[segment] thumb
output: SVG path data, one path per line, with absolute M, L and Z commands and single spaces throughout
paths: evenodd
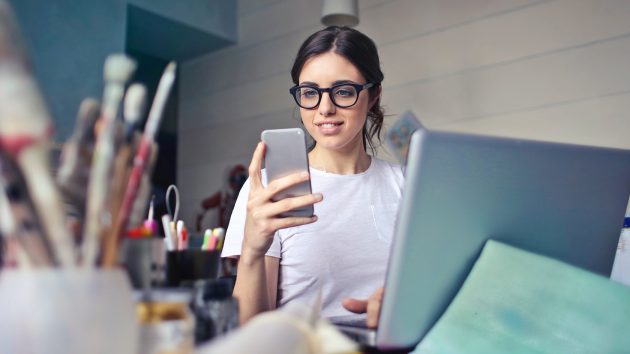
M 367 300 L 363 300 L 352 298 L 345 298 L 342 302 L 342 306 L 346 309 L 351 312 L 361 314 L 361 313 L 365 313 L 367 312 L 368 302 Z

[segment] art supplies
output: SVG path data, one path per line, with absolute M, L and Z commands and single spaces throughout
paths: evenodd
M 188 232 L 182 220 L 178 220 L 176 224 L 176 230 L 178 243 L 178 247 L 177 250 L 184 250 L 188 249 Z
M 67 229 L 60 196 L 49 169 L 50 137 L 53 129 L 51 120 L 29 66 L 21 39 L 7 3 L 3 1 L 0 4 L 0 149 L 4 151 L 8 159 L 14 162 L 13 167 L 24 182 L 30 199 L 34 218 L 42 231 L 42 244 L 50 244 L 52 263 L 66 267 L 72 267 L 77 263 L 69 230 Z
M 154 139 L 165 104 L 174 80 L 175 63 L 169 65 L 159 88 L 143 136 L 137 144 L 134 139 L 134 126 L 142 118 L 146 89 L 140 84 L 132 85 L 125 96 L 125 86 L 137 64 L 131 59 L 121 54 L 108 56 L 104 66 L 105 85 L 102 110 L 95 99 L 84 99 L 79 110 L 73 135 L 64 146 L 56 185 L 49 167 L 48 159 L 52 125 L 27 64 L 17 32 L 6 4 L 0 1 L 0 164 L 0 179 L 3 197 L 3 237 L 15 237 L 20 250 L 25 255 L 23 265 L 72 267 L 80 263 L 84 267 L 93 267 L 100 253 L 106 266 L 113 266 L 117 260 L 117 244 L 121 236 L 145 237 L 156 234 L 157 228 L 151 216 L 146 223 L 130 224 L 142 227 L 127 230 L 130 209 L 135 202 L 144 214 L 146 206 L 143 198 L 134 196 L 150 192 L 150 173 L 157 149 Z M 76 237 L 68 230 L 65 212 L 74 217 L 77 233 Z M 125 97 L 125 124 L 117 120 L 118 109 Z M 69 208 L 62 207 L 61 190 Z M 112 224 L 112 216 L 117 216 L 117 224 Z M 101 250 L 102 243 L 108 246 Z
M 223 245 L 223 243 L 225 236 L 225 229 L 221 227 L 213 229 L 212 233 L 214 237 L 215 237 L 217 241 L 216 245 L 216 249 L 221 250 Z
M 4 204 L 2 212 L 8 214 L 2 218 L 2 232 L 6 238 L 15 239 L 24 251 L 25 256 L 22 260 L 21 266 L 31 267 L 54 266 L 54 253 L 41 227 L 38 223 L 36 214 L 29 196 L 27 187 L 23 179 L 16 173 L 20 170 L 16 168 L 11 160 L 6 157 L 2 150 L 0 150 L 0 185 L 2 188 L 2 195 Z
M 115 219 L 113 231 L 105 241 L 105 245 L 103 257 L 103 266 L 112 268 L 115 264 L 119 238 L 127 226 L 131 211 L 137 195 L 141 180 L 143 174 L 150 156 L 155 136 L 157 132 L 164 108 L 175 79 L 175 74 L 176 64 L 171 61 L 167 66 L 161 79 L 149 115 L 139 147 L 135 156 L 134 165 L 120 210 Z
M 212 279 L 217 278 L 221 270 L 221 258 L 220 251 L 216 250 L 211 251 L 207 251 L 199 249 L 187 249 L 183 250 L 171 251 L 166 253 L 166 287 L 181 287 L 179 286 L 191 287 L 195 281 L 203 279 Z
M 63 145 L 60 161 L 60 165 L 57 173 L 56 180 L 62 193 L 63 200 L 72 207 L 74 212 L 80 217 L 85 216 L 85 206 L 87 198 L 87 189 L 92 159 L 94 145 L 96 137 L 94 133 L 95 124 L 100 115 L 100 103 L 94 99 L 90 98 L 86 98 L 81 103 L 77 116 L 76 125 L 72 135 L 68 141 Z
M 206 229 L 204 233 L 204 236 L 202 245 L 201 249 L 204 250 L 214 250 L 216 247 L 217 238 L 214 236 L 211 229 Z
M 144 114 L 144 110 L 146 95 L 146 89 L 142 84 L 135 83 L 130 86 L 125 95 L 123 115 L 124 121 L 123 136 L 115 158 L 114 164 L 110 209 L 111 215 L 117 215 L 120 210 L 127 183 L 133 163 L 133 155 L 136 144 L 137 136 L 135 135 L 134 127 L 140 120 Z M 110 226 L 103 231 L 102 235 L 103 239 L 113 232 Z
M 103 229 L 107 224 L 107 220 L 111 220 L 111 215 L 107 215 L 107 197 L 110 191 L 110 184 L 112 161 L 115 155 L 114 139 L 115 135 L 115 120 L 118 113 L 118 108 L 123 97 L 125 84 L 135 70 L 136 64 L 131 58 L 121 54 L 109 55 L 106 60 L 104 68 L 104 76 L 105 84 L 100 132 L 96 143 L 88 187 L 88 198 L 81 256 L 83 267 L 94 267 Z
M 147 218 L 144 222 L 144 227 L 149 230 L 154 234 L 158 233 L 157 232 L 157 224 L 155 220 L 154 219 L 154 195 L 151 199 L 149 210 Z
M 177 219 L 179 212 L 180 203 L 179 192 L 177 186 L 172 184 L 167 189 L 165 198 L 166 200 L 166 207 L 172 221 L 178 220 Z M 175 197 L 175 207 L 172 211 L 170 204 L 170 197 L 171 193 L 173 193 Z
M 171 219 L 169 215 L 163 215 L 161 219 L 165 237 L 164 238 L 164 242 L 166 246 L 167 251 L 173 251 L 177 249 L 177 243 L 172 231 L 171 230 Z

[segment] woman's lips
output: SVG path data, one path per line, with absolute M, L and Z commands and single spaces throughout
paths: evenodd
M 315 123 L 315 125 L 318 129 L 321 134 L 325 135 L 331 135 L 339 133 L 341 131 L 341 127 L 343 124 L 343 122 L 318 122 L 320 123 Z

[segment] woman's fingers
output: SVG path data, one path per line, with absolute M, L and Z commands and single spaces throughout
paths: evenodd
M 384 288 L 380 288 L 368 299 L 367 312 L 367 328 L 377 328 L 378 323 L 382 301 L 384 290 Z
M 360 314 L 365 313 L 367 312 L 368 302 L 367 300 L 363 300 L 352 298 L 345 298 L 342 302 L 342 306 L 349 311 L 355 313 Z
M 265 217 L 273 218 L 283 213 L 317 203 L 323 200 L 323 197 L 321 193 L 316 193 L 302 196 L 286 198 L 282 200 L 268 204 L 266 207 L 258 211 L 260 216 Z
M 310 217 L 293 217 L 281 218 L 273 219 L 272 223 L 276 230 L 286 228 L 298 226 L 311 223 L 317 221 L 317 216 L 312 216 Z
M 307 224 L 315 222 L 317 219 L 316 215 L 311 217 L 298 217 L 276 218 L 265 218 L 257 219 L 252 221 L 258 231 L 259 232 L 264 235 L 267 235 L 272 238 L 273 234 L 280 229 L 298 226 Z
M 269 182 L 265 189 L 264 198 L 271 200 L 275 195 L 291 187 L 299 184 L 309 180 L 310 176 L 308 172 L 304 171 L 305 172 L 299 172 L 288 175 Z
M 347 298 L 342 301 L 342 306 L 349 311 L 356 313 L 367 313 L 366 324 L 368 328 L 377 328 L 380 313 L 380 309 L 384 292 L 384 288 L 381 287 L 374 292 L 367 300 L 356 299 L 352 298 Z
M 265 152 L 265 146 L 263 142 L 259 142 L 255 150 L 250 163 L 248 170 L 251 186 L 251 191 L 256 191 L 263 188 L 262 181 L 261 170 Z

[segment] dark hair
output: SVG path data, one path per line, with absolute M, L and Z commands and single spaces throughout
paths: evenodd
M 369 91 L 370 99 L 377 94 L 384 76 L 380 68 L 380 62 L 376 46 L 372 40 L 364 34 L 352 28 L 337 26 L 330 26 L 315 33 L 308 37 L 301 46 L 296 56 L 291 72 L 292 79 L 295 84 L 299 84 L 299 76 L 306 61 L 315 56 L 326 53 L 331 51 L 345 58 L 355 66 L 368 82 L 376 84 Z M 375 154 L 375 148 L 373 140 L 375 135 L 380 143 L 380 135 L 383 124 L 384 112 L 380 104 L 380 98 L 378 98 L 373 106 L 369 109 L 365 126 L 363 128 L 363 144 L 365 149 L 369 143 L 371 151 Z

